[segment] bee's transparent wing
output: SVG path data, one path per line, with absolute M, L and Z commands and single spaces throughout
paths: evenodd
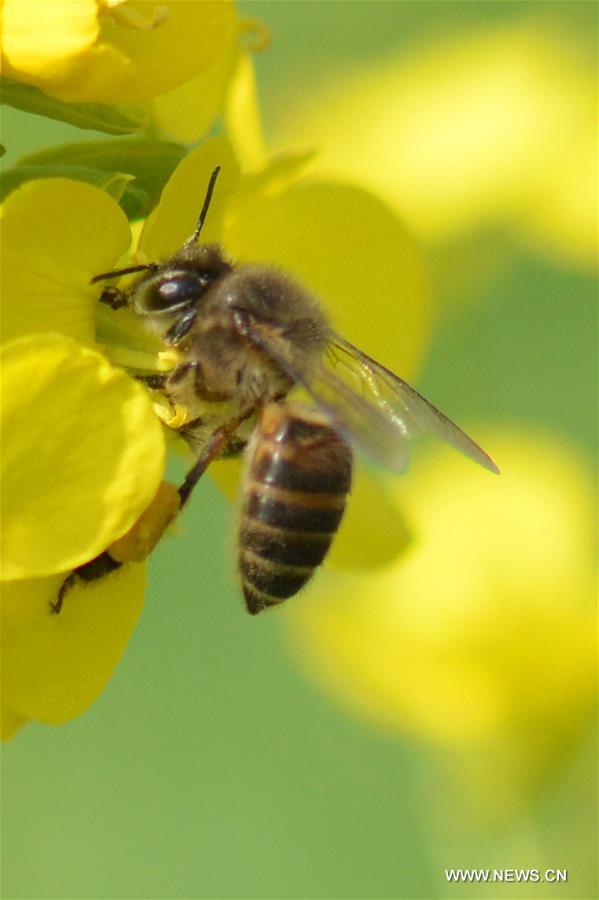
M 406 382 L 341 337 L 336 336 L 332 345 L 335 362 L 343 363 L 365 383 L 365 387 L 380 407 L 386 410 L 388 417 L 402 430 L 407 438 L 424 433 L 431 433 L 441 438 L 475 462 L 492 472 L 499 473 L 499 469 L 489 455 L 471 438 L 423 396 Z
M 278 363 L 296 383 L 304 387 L 316 404 L 339 431 L 370 456 L 394 471 L 404 471 L 407 461 L 408 440 L 422 433 L 431 433 L 440 437 L 478 464 L 495 473 L 500 471 L 488 454 L 456 425 L 406 382 L 342 338 L 335 335 L 330 345 L 331 367 L 298 352 L 275 325 L 258 321 L 244 311 L 239 310 L 237 322 L 240 331 Z M 338 363 L 354 376 L 352 383 L 338 375 Z
M 404 470 L 407 462 L 407 446 L 405 429 L 400 421 L 390 416 L 386 408 L 374 399 L 368 399 L 360 390 L 353 387 L 320 362 L 298 352 L 282 334 L 276 326 L 258 321 L 244 311 L 239 310 L 234 313 L 239 330 L 253 343 L 260 348 L 284 370 L 295 382 L 306 390 L 317 406 L 340 433 L 371 457 L 398 473 Z

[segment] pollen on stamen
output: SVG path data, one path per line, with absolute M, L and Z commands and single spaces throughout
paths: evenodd
M 182 427 L 190 421 L 189 411 L 185 406 L 178 404 L 171 404 L 166 399 L 154 402 L 153 407 L 158 418 L 169 428 L 176 430 Z

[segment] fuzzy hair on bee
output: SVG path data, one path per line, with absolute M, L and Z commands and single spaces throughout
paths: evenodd
M 126 307 L 168 348 L 176 350 L 177 362 L 169 373 L 135 374 L 171 404 L 185 409 L 185 422 L 177 429 L 194 454 L 194 462 L 178 491 L 182 508 L 212 460 L 245 453 L 238 535 L 238 572 L 248 611 L 254 614 L 276 605 L 300 592 L 324 560 L 341 522 L 351 486 L 355 449 L 399 473 L 405 467 L 408 440 L 420 432 L 432 432 L 493 473 L 500 471 L 485 451 L 411 386 L 334 331 L 320 303 L 295 280 L 272 266 L 233 263 L 218 244 L 200 244 L 199 240 L 219 172 L 218 166 L 212 173 L 195 231 L 179 250 L 165 259 L 96 275 L 92 283 L 102 283 L 127 275 L 137 276 L 125 288 L 105 286 L 99 299 L 114 309 Z M 106 576 L 121 564 L 108 551 L 78 569 L 63 584 L 52 610 L 58 613 L 68 589 L 76 580 L 87 581 Z M 297 387 L 310 399 L 296 400 Z

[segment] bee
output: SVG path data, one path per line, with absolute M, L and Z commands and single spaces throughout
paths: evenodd
M 342 518 L 351 487 L 354 450 L 359 449 L 394 472 L 405 468 L 407 439 L 420 432 L 432 432 L 493 473 L 500 471 L 485 451 L 410 385 L 336 333 L 316 299 L 286 274 L 268 266 L 233 264 L 218 245 L 198 242 L 221 167 L 212 173 L 195 231 L 177 252 L 165 259 L 96 275 L 93 284 L 128 275 L 137 275 L 126 288 L 105 287 L 99 300 L 115 309 L 126 307 L 168 348 L 176 350 L 178 363 L 167 373 L 137 376 L 176 408 L 184 408 L 186 422 L 177 428 L 194 453 L 195 461 L 178 490 L 183 507 L 206 469 L 216 458 L 245 455 L 238 540 L 238 568 L 248 611 L 253 614 L 276 605 L 298 593 L 325 559 Z M 120 565 L 106 552 L 70 575 L 88 581 L 99 577 Z M 305 401 L 290 396 L 300 387 Z

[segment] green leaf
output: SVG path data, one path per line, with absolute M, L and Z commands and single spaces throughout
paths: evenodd
M 1 78 L 1 90 L 2 102 L 19 109 L 71 124 L 79 128 L 96 130 L 115 135 L 125 135 L 141 131 L 149 125 L 150 118 L 148 114 L 133 107 L 117 107 L 100 104 L 78 103 L 69 103 L 50 97 L 37 88 L 19 83 L 6 78 Z
M 62 177 L 86 182 L 108 192 L 122 206 L 129 219 L 143 217 L 150 205 L 148 195 L 141 187 L 133 183 L 134 176 L 127 173 L 114 172 L 82 166 L 51 164 L 32 166 L 19 165 L 2 173 L 0 180 L 0 200 L 4 200 L 6 196 L 26 182 L 42 178 Z
M 107 191 L 119 202 L 130 219 L 147 215 L 157 204 L 164 186 L 179 163 L 187 153 L 186 148 L 176 143 L 135 138 L 124 138 L 117 140 L 74 143 L 44 150 L 22 157 L 14 167 L 4 172 L 0 178 L 0 199 L 25 182 L 33 179 L 57 177 L 63 177 L 86 181 Z
M 141 212 L 146 214 L 157 204 L 164 186 L 179 163 L 187 153 L 186 148 L 176 143 L 148 139 L 130 138 L 115 140 L 74 143 L 37 152 L 23 157 L 18 162 L 16 166 L 67 165 L 105 171 L 109 173 L 120 172 L 135 176 L 137 188 L 144 191 L 148 199 L 148 207 Z

